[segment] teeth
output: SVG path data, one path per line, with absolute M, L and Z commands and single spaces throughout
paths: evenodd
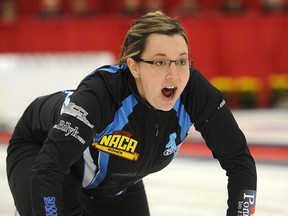
M 168 89 L 174 89 L 176 87 L 165 87 Z

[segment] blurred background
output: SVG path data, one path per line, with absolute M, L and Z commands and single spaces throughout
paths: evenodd
M 103 64 L 112 64 L 117 60 L 125 34 L 130 27 L 132 21 L 148 11 L 162 10 L 172 17 L 177 17 L 183 24 L 189 36 L 191 56 L 194 60 L 194 66 L 199 69 L 214 85 L 222 91 L 228 103 L 232 109 L 245 109 L 288 108 L 288 0 L 116 0 L 0 0 L 0 123 L 2 130 L 6 127 L 10 128 L 30 101 L 36 96 L 54 91 L 76 87 L 82 77 Z
M 281 131 L 281 147 L 286 147 L 288 137 L 285 125 L 287 120 L 288 98 L 288 0 L 116 0 L 0 0 L 0 143 L 7 143 L 14 126 L 28 104 L 36 97 L 56 91 L 76 88 L 81 79 L 98 67 L 107 64 L 112 64 L 117 60 L 126 32 L 130 28 L 132 21 L 149 11 L 162 10 L 171 16 L 180 19 L 190 39 L 190 57 L 194 59 L 194 66 L 200 70 L 223 94 L 231 109 L 238 113 L 246 113 L 239 121 L 259 115 L 258 119 L 251 122 L 258 122 L 262 128 L 253 130 L 256 135 L 251 134 L 251 123 L 244 125 L 247 121 L 241 125 L 248 136 L 249 144 L 262 143 L 276 145 L 274 139 L 267 138 L 267 134 L 273 138 L 277 139 Z M 200 143 L 204 141 L 199 138 L 193 138 Z M 267 124 L 258 120 L 266 119 Z M 277 119 L 284 121 L 281 125 Z
M 149 11 L 162 10 L 170 16 L 175 17 L 181 21 L 189 37 L 191 58 L 194 59 L 194 67 L 198 68 L 223 94 L 241 128 L 245 134 L 252 153 L 257 163 L 272 164 L 275 169 L 287 167 L 288 161 L 288 0 L 283 0 L 0 0 L 0 142 L 5 150 L 15 124 L 29 103 L 36 97 L 56 91 L 76 88 L 81 79 L 98 67 L 107 64 L 112 64 L 117 60 L 125 34 L 130 27 L 133 20 Z M 191 130 L 180 152 L 180 156 L 204 159 L 211 158 L 211 154 L 206 148 L 200 135 Z M 274 215 L 288 215 L 287 207 L 285 213 L 279 212 Z

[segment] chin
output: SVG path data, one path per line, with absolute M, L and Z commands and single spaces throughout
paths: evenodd
M 173 98 L 168 99 L 163 97 L 162 98 L 158 98 L 158 100 L 154 101 L 156 100 L 152 101 L 155 103 L 150 103 L 151 106 L 156 110 L 166 111 L 170 111 L 174 106 L 177 100 L 176 101 L 176 97 L 172 99 Z
M 161 111 L 166 112 L 170 111 L 170 109 L 171 111 L 173 107 L 172 107 L 168 109 L 161 109 Z
M 155 109 L 163 111 L 170 111 L 174 106 L 174 104 L 168 104 L 170 105 L 167 104 L 165 105 L 161 105 L 157 107 L 154 107 Z

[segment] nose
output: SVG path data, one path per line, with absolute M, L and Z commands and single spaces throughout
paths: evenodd
M 168 68 L 167 69 L 167 73 L 166 78 L 169 79 L 177 79 L 179 78 L 179 74 L 177 66 L 175 63 L 176 62 L 171 62 Z

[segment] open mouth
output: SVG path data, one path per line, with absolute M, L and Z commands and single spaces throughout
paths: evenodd
M 171 98 L 175 93 L 177 89 L 177 87 L 166 87 L 161 90 L 161 91 L 164 96 L 168 98 Z

